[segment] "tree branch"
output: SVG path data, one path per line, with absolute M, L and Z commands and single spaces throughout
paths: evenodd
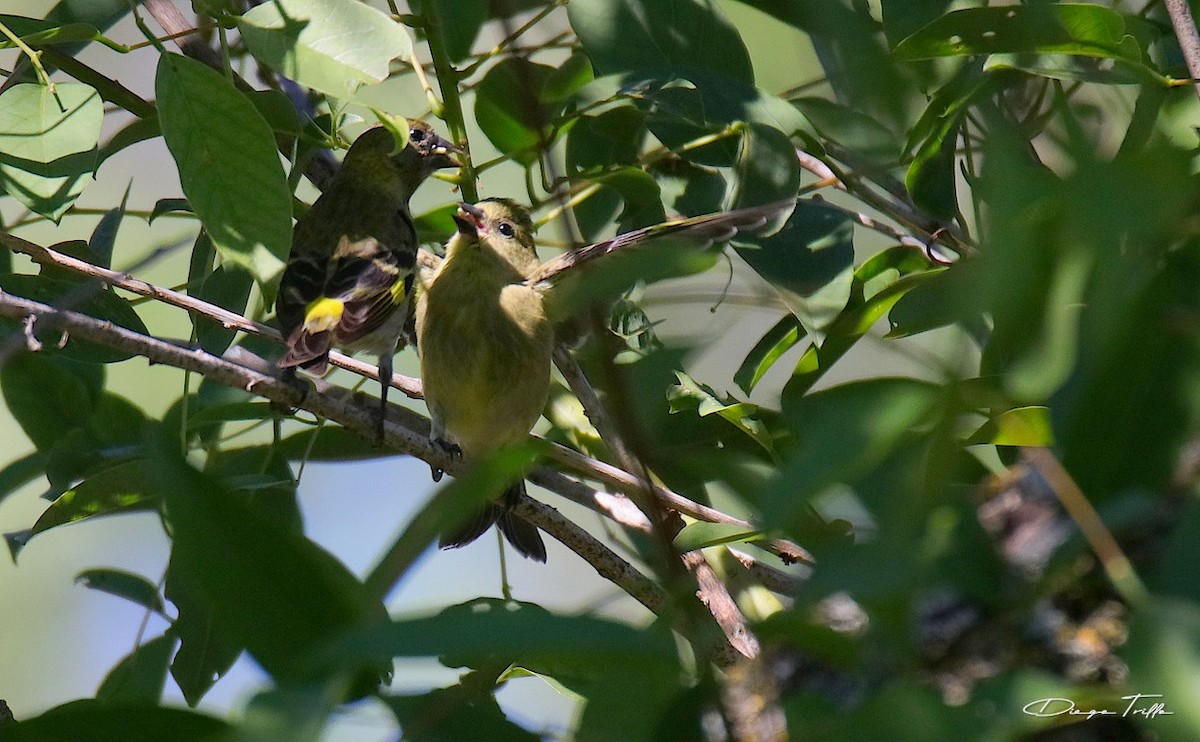
M 1200 37 L 1187 0 L 1164 0 L 1164 5 L 1170 18 L 1195 90 L 1200 98 Z

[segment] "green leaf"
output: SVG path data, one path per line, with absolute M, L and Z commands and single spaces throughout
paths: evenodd
M 753 70 L 748 52 L 736 29 L 716 4 L 699 0 L 572 0 L 567 7 L 569 21 L 598 72 L 603 75 L 636 70 L 661 71 L 694 68 L 703 68 L 746 82 L 753 82 Z M 703 44 L 694 43 L 697 29 L 703 29 Z
M 143 458 L 119 463 L 96 472 L 57 498 L 39 518 L 32 528 L 34 534 L 40 533 L 57 526 L 77 522 L 91 517 L 154 509 L 159 499 L 153 494 L 147 470 L 147 463 Z
M 438 6 L 437 15 L 441 19 L 440 28 L 448 55 L 453 62 L 459 62 L 467 58 L 484 23 L 490 19 L 506 17 L 511 13 L 520 11 L 508 0 L 501 3 L 503 9 L 489 9 L 489 0 L 411 0 L 410 5 L 413 14 L 423 14 L 423 2 L 431 2 Z
M 442 657 L 448 666 L 470 666 L 498 661 L 551 665 L 558 663 L 585 670 L 589 663 L 619 663 L 623 661 L 670 667 L 677 666 L 676 650 L 668 632 L 649 631 L 598 617 L 556 615 L 537 605 L 498 599 L 480 599 L 450 607 L 433 616 L 404 619 L 351 631 L 324 645 L 309 658 L 312 669 L 343 666 L 347 662 L 368 662 L 400 657 Z
M 850 299 L 845 309 L 824 330 L 826 337 L 822 343 L 810 345 L 801 356 L 785 389 L 786 394 L 800 395 L 809 389 L 892 308 L 901 297 L 928 278 L 928 260 L 919 252 L 905 246 L 895 246 L 876 255 L 861 265 L 855 272 Z M 868 296 L 865 290 L 872 284 L 883 284 Z
M 170 635 L 163 635 L 140 645 L 116 665 L 108 674 L 98 689 L 95 697 L 98 702 L 115 706 L 142 703 L 154 704 L 160 700 L 165 686 L 168 667 L 177 642 Z
M 181 709 L 160 707 L 154 704 L 140 703 L 124 703 L 117 705 L 107 705 L 91 699 L 85 699 L 68 703 L 51 709 L 38 716 L 4 728 L 5 742 L 76 742 L 85 739 L 91 742 L 159 742 L 170 739 L 174 742 L 210 742 L 232 731 L 226 722 L 214 717 Z
M 567 60 L 553 69 L 542 84 L 541 93 L 542 102 L 552 105 L 560 104 L 567 101 L 581 88 L 594 79 L 594 73 L 590 62 L 585 54 L 578 52 L 573 52 Z
M 274 135 L 253 104 L 217 72 L 203 64 L 175 54 L 163 54 L 160 59 L 156 80 L 156 91 L 164 137 L 177 164 L 184 192 L 223 258 L 246 267 L 260 283 L 267 284 L 281 272 L 291 244 L 291 194 L 274 142 Z
M 854 269 L 853 224 L 849 216 L 818 201 L 800 200 L 781 231 L 765 237 L 738 237 L 733 244 L 739 256 L 778 292 L 783 301 L 810 333 L 825 328 L 843 309 L 849 301 Z
M 1018 407 L 1004 411 L 989 420 L 967 439 L 968 444 L 986 443 L 1001 446 L 1046 447 L 1053 445 L 1053 435 L 1051 425 L 1049 408 L 1043 406 Z
M 97 169 L 112 156 L 135 144 L 160 136 L 161 130 L 157 116 L 150 118 L 136 119 L 110 136 L 105 143 L 101 145 L 98 151 L 96 167 Z
M 751 541 L 763 538 L 763 533 L 755 529 L 750 529 L 736 524 L 722 523 L 711 523 L 699 521 L 687 525 L 675 537 L 673 544 L 679 551 L 684 552 L 720 545 Z
M 255 278 L 240 266 L 235 264 L 226 264 L 218 267 L 202 280 L 199 286 L 189 286 L 189 293 L 203 300 L 238 314 L 244 314 Z M 214 355 L 221 356 L 230 346 L 238 331 L 224 326 L 220 321 L 194 314 L 192 318 L 196 333 L 196 338 L 201 348 Z
M 507 718 L 491 693 L 484 692 L 478 688 L 458 685 L 453 687 L 435 689 L 423 695 L 405 696 L 384 696 L 380 699 L 390 708 L 403 729 L 404 739 L 414 742 L 454 742 L 471 739 L 485 739 L 497 742 L 536 742 L 544 738 L 522 728 Z
M 170 672 L 189 706 L 196 706 L 217 680 L 228 672 L 244 648 L 219 627 L 214 616 L 214 607 L 190 581 L 188 575 L 179 571 L 173 560 L 168 566 L 164 590 L 165 597 L 176 607 L 177 616 L 167 633 L 181 641 L 179 648 L 172 662 Z
M 147 334 L 148 330 L 130 303 L 95 282 L 66 281 L 52 278 L 19 274 L 0 275 L 0 290 L 38 302 L 82 313 L 99 320 L 109 322 L 139 334 Z M 60 330 L 47 328 L 42 322 L 34 325 L 34 334 L 43 347 L 42 352 L 77 360 L 96 363 L 112 363 L 133 357 L 134 353 L 74 339 Z M 18 321 L 0 319 L 0 336 L 10 337 L 15 334 L 23 334 L 25 329 Z
M 801 447 L 782 467 L 774 484 L 763 494 L 762 507 L 764 523 L 776 527 L 790 526 L 802 515 L 810 499 L 835 484 L 852 479 L 884 459 L 903 437 L 928 420 L 942 396 L 937 385 L 905 378 L 877 378 L 844 384 L 798 398 L 786 391 L 782 400 L 785 414 L 791 423 Z
M 63 44 L 76 44 L 103 40 L 111 44 L 94 26 L 86 23 L 71 23 L 61 24 L 51 20 L 38 19 L 0 13 L 0 21 L 15 35 L 32 48 Z M 0 39 L 0 49 L 16 48 L 15 44 L 5 36 Z
M 175 577 L 211 608 L 215 626 L 224 640 L 245 646 L 268 673 L 283 678 L 298 678 L 304 674 L 301 659 L 318 644 L 338 632 L 380 621 L 387 615 L 381 603 L 369 597 L 362 584 L 339 561 L 276 518 L 271 518 L 241 495 L 229 491 L 212 478 L 193 469 L 179 457 L 177 434 L 166 422 L 155 440 L 158 466 L 155 471 L 173 541 L 171 568 Z M 369 672 L 361 677 L 364 683 L 374 685 Z
M 894 167 L 900 156 L 896 135 L 875 118 L 855 108 L 822 98 L 812 97 L 800 97 L 791 101 L 802 112 L 823 139 L 834 142 L 875 164 L 888 167 Z
M 549 113 L 541 105 L 541 89 L 555 68 L 546 65 L 536 64 L 519 57 L 509 57 L 492 66 L 480 82 L 476 92 L 475 113 L 478 124 L 488 138 L 499 151 L 525 166 L 535 163 L 539 155 L 539 145 L 549 144 Z
M 797 345 L 807 336 L 807 332 L 794 315 L 786 314 L 773 327 L 764 334 L 743 360 L 733 380 L 747 393 L 751 392 L 775 363 L 788 351 Z
M 1098 5 L 1078 3 L 1042 3 L 1029 5 L 969 8 L 953 11 L 941 16 L 902 41 L 895 49 L 895 55 L 902 60 L 930 59 L 944 56 L 1027 52 L 1082 55 L 1141 61 L 1141 52 L 1136 39 L 1126 31 L 1126 18 L 1110 8 Z
M 18 353 L 0 367 L 0 385 L 9 411 L 39 451 L 47 452 L 71 429 L 85 424 L 91 413 L 93 405 L 84 382 L 41 354 Z
M 111 260 L 119 228 L 125 217 L 125 212 L 129 194 L 132 183 L 129 183 L 123 195 L 121 204 L 105 213 L 95 227 L 88 242 L 88 247 L 95 260 L 95 264 L 108 269 L 111 265 Z
M 162 614 L 164 610 L 164 605 L 157 585 L 142 576 L 121 570 L 96 568 L 82 571 L 75 578 L 76 583 L 88 588 L 123 598 L 154 612 Z
M 775 202 L 796 197 L 800 184 L 800 168 L 794 145 L 789 136 L 778 129 L 756 122 L 751 122 L 743 129 L 734 169 L 732 209 Z M 780 215 L 771 227 L 764 227 L 763 232 L 771 232 L 783 225 L 790 215 L 785 212 Z
M 57 222 L 82 192 L 93 172 L 97 159 L 97 147 L 103 115 L 102 103 L 94 88 L 78 83 L 57 83 L 55 93 L 40 85 L 25 83 L 15 85 L 0 94 L 0 188 L 32 210 Z
M 240 18 L 238 27 L 252 54 L 263 63 L 292 80 L 340 99 L 352 99 L 361 85 L 380 82 L 388 77 L 390 61 L 398 57 L 408 58 L 412 52 L 411 41 L 403 27 L 378 10 L 353 0 L 275 0 L 254 7 Z
M 1172 715 L 1161 715 L 1147 721 L 1146 726 L 1151 727 L 1164 739 L 1191 739 L 1200 734 L 1200 711 L 1186 701 L 1194 691 L 1197 674 L 1200 669 L 1200 610 L 1194 601 L 1154 597 L 1150 602 L 1139 607 L 1128 627 L 1129 636 L 1127 645 L 1122 653 L 1129 667 L 1128 686 L 1131 692 L 1163 694 L 1161 698 L 1143 699 L 1137 703 L 1137 708 L 1145 709 L 1154 702 L 1163 702 Z
M 9 463 L 0 470 L 0 502 L 16 490 L 32 481 L 44 473 L 46 457 L 44 453 L 35 451 Z
M 679 383 L 666 389 L 670 413 L 675 414 L 684 411 L 693 411 L 701 417 L 715 415 L 728 422 L 755 441 L 766 451 L 771 454 L 775 453 L 774 443 L 768 430 L 755 416 L 759 411 L 758 405 L 742 402 L 732 402 L 719 398 L 712 388 L 697 382 L 685 373 L 680 371 L 675 373 Z

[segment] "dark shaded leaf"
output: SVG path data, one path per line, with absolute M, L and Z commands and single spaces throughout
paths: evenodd
M 75 578 L 77 584 L 126 599 L 147 609 L 162 614 L 165 608 L 157 586 L 142 576 L 116 569 L 97 569 L 82 570 Z
M 529 166 L 537 161 L 540 146 L 549 144 L 549 113 L 541 106 L 541 89 L 555 68 L 533 63 L 519 57 L 509 57 L 492 66 L 480 82 L 476 91 L 475 112 L 477 122 L 488 138 L 499 151 L 525 166 Z
M 102 289 L 98 284 L 19 274 L 0 275 L 0 289 L 34 301 L 83 313 L 98 320 L 111 322 L 116 325 L 140 334 L 147 334 L 147 328 L 131 305 L 111 291 Z M 47 353 L 59 354 L 82 361 L 109 363 L 129 359 L 132 353 L 65 337 L 61 331 L 44 327 L 51 322 L 35 323 L 35 335 Z M 22 324 L 14 320 L 0 320 L 0 337 L 24 332 Z
M 748 52 L 737 31 L 716 5 L 695 0 L 573 0 L 567 7 L 569 20 L 597 71 L 602 75 L 637 70 L 663 71 L 694 68 L 704 68 L 748 83 L 753 81 L 753 72 Z M 704 28 L 703 38 L 694 32 Z
M 163 635 L 141 645 L 119 662 L 108 674 L 96 692 L 96 700 L 101 703 L 116 706 L 141 703 L 154 704 L 159 701 L 165 687 L 168 667 L 177 642 L 170 635 Z
M 110 705 L 88 699 L 68 703 L 51 709 L 38 716 L 4 728 L 5 742 L 77 742 L 85 738 L 91 742 L 161 742 L 168 739 L 180 742 L 207 742 L 230 732 L 230 727 L 220 719 L 195 712 L 143 703 L 125 703 Z

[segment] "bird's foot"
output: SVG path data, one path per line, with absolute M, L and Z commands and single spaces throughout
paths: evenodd
M 462 458 L 462 451 L 460 446 L 441 437 L 432 439 L 432 444 L 453 460 L 457 460 Z M 444 470 L 438 467 L 431 467 L 432 478 L 434 482 L 440 481 L 444 474 Z

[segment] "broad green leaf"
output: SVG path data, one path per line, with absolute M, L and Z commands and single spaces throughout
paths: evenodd
M 163 594 L 176 608 L 177 616 L 167 633 L 181 642 L 171 664 L 170 672 L 189 706 L 196 706 L 216 681 L 226 674 L 243 651 L 244 646 L 233 639 L 218 624 L 214 614 L 214 608 L 186 573 L 181 572 L 173 561 L 168 565 Z
M 121 46 L 103 36 L 94 26 L 83 22 L 61 24 L 53 21 L 6 14 L 0 14 L 0 21 L 15 35 L 33 49 L 45 46 L 68 44 L 80 46 L 92 41 L 100 41 L 114 48 L 121 48 Z M 0 38 L 0 49 L 15 48 L 15 44 L 5 36 Z
M 764 450 L 773 455 L 775 451 L 774 443 L 766 427 L 756 416 L 759 412 L 759 406 L 744 402 L 730 401 L 719 398 L 711 387 L 699 383 L 683 372 L 676 372 L 678 383 L 668 388 L 666 393 L 671 414 L 676 414 L 687 411 L 692 411 L 701 417 L 715 415 L 728 422 L 760 445 Z
M 215 626 L 224 640 L 245 646 L 269 674 L 290 679 L 303 674 L 301 658 L 319 643 L 341 631 L 381 621 L 386 615 L 383 605 L 368 596 L 362 584 L 339 561 L 276 518 L 272 518 L 245 497 L 225 489 L 216 480 L 193 469 L 178 456 L 177 432 L 167 422 L 156 437 L 156 484 L 165 501 L 164 515 L 170 526 L 173 542 L 171 568 L 175 577 L 211 608 Z M 373 684 L 370 671 L 361 677 L 364 686 Z
M 86 283 L 19 274 L 0 275 L 0 289 L 30 300 L 82 313 L 99 320 L 108 322 L 140 334 L 146 334 L 148 330 L 132 306 L 113 292 L 104 288 L 98 283 Z M 34 326 L 34 334 L 43 347 L 42 352 L 54 354 L 81 361 L 97 363 L 111 363 L 132 358 L 133 353 L 75 339 L 59 330 L 46 327 L 44 322 Z M 0 320 L 0 337 L 24 332 L 24 327 L 15 320 Z
M 115 132 L 99 149 L 97 156 L 97 169 L 109 158 L 130 146 L 160 136 L 161 130 L 157 116 L 152 118 L 137 119 Z
M 1031 5 L 969 8 L 953 11 L 941 16 L 902 41 L 895 49 L 896 56 L 903 60 L 929 59 L 944 56 L 975 54 L 1020 53 L 1024 52 L 1080 55 L 1125 59 L 1140 62 L 1142 55 L 1137 40 L 1128 32 L 1126 18 L 1110 8 L 1099 5 L 1079 3 L 1040 3 Z
M 404 739 L 413 742 L 455 742 L 459 740 L 484 739 L 496 742 L 536 742 L 544 738 L 524 729 L 508 719 L 496 701 L 493 691 L 494 683 L 487 685 L 468 676 L 462 683 L 446 688 L 438 688 L 421 695 L 384 696 L 380 699 L 391 709 L 403 731 Z
M 796 197 L 800 184 L 800 168 L 794 145 L 789 136 L 778 129 L 753 121 L 743 128 L 734 168 L 732 209 L 775 202 Z M 763 232 L 774 232 L 786 222 L 790 214 L 784 211 Z
M 556 67 L 547 77 L 543 83 L 541 91 L 541 97 L 543 102 L 550 105 L 560 104 L 565 102 L 581 88 L 594 79 L 594 72 L 586 54 L 575 52 L 564 62 Z
M 18 353 L 6 361 L 0 368 L 0 385 L 9 411 L 39 451 L 47 452 L 72 428 L 84 425 L 92 412 L 93 405 L 84 382 L 76 376 L 40 354 Z
M 762 509 L 765 526 L 788 527 L 801 516 L 810 499 L 835 484 L 853 479 L 884 459 L 901 439 L 930 418 L 942 396 L 938 386 L 921 381 L 901 378 L 875 378 L 869 380 L 844 384 L 798 398 L 785 392 L 783 399 L 784 412 L 791 423 L 800 446 L 799 451 L 781 467 L 777 480 L 763 496 Z
M 588 198 L 575 204 L 572 210 L 584 239 L 596 239 L 603 234 L 625 204 L 632 220 L 648 220 L 631 226 L 644 226 L 666 217 L 657 195 L 658 184 L 638 166 L 637 159 L 646 136 L 644 114 L 633 106 L 618 106 L 598 114 L 580 117 L 571 128 L 566 138 L 566 163 L 570 177 L 587 177 L 603 187 Z
M 1200 735 L 1200 711 L 1186 701 L 1197 689 L 1197 679 L 1200 668 L 1200 610 L 1195 602 L 1172 598 L 1155 597 L 1137 610 L 1129 624 L 1129 639 L 1121 654 L 1129 668 L 1128 687 L 1131 693 L 1148 693 L 1161 694 L 1161 698 L 1149 698 L 1138 701 L 1136 707 L 1144 710 L 1154 703 L 1162 702 L 1171 715 L 1158 715 L 1145 723 L 1164 739 L 1190 739 Z
M 679 551 L 684 552 L 719 545 L 752 541 L 763 537 L 762 531 L 750 529 L 740 525 L 725 523 L 711 523 L 699 521 L 687 525 L 675 537 L 673 544 Z
M 196 286 L 189 284 L 189 293 L 203 300 L 239 314 L 245 314 L 247 305 L 255 278 L 240 266 L 235 264 L 225 264 L 218 267 Z M 192 315 L 196 338 L 201 348 L 214 355 L 221 356 L 229 347 L 238 331 L 210 318 Z
M 503 10 L 489 8 L 489 0 L 411 0 L 410 6 L 414 14 L 423 14 L 426 1 L 434 5 L 448 56 L 454 62 L 460 62 L 470 55 L 474 42 L 485 22 L 500 17 L 505 17 L 511 13 L 519 11 L 507 0 L 501 3 Z
M 163 614 L 164 605 L 157 586 L 142 576 L 121 570 L 96 568 L 82 571 L 75 578 L 77 584 L 81 584 L 85 587 L 123 598 L 156 613 Z
M 572 0 L 567 7 L 570 23 L 597 71 L 604 75 L 635 70 L 666 71 L 694 68 L 703 68 L 749 83 L 753 81 L 753 72 L 748 52 L 736 29 L 715 3 L 707 0 Z M 698 29 L 703 29 L 703 43 L 694 43 Z
M 441 657 L 448 666 L 469 666 L 502 659 L 524 665 L 528 663 L 551 664 L 558 662 L 585 670 L 589 662 L 601 663 L 640 662 L 663 666 L 676 666 L 677 658 L 674 643 L 667 632 L 646 630 L 598 617 L 557 615 L 533 604 L 483 598 L 450 607 L 432 616 L 397 619 L 391 622 L 350 631 L 319 648 L 309 659 L 312 669 L 343 666 L 347 662 L 368 662 L 400 657 Z
M 38 84 L 22 83 L 13 86 L 0 95 L 0 189 L 32 210 L 57 222 L 82 192 L 94 170 L 103 109 L 99 95 L 89 86 L 77 83 L 57 83 L 55 93 Z
M 735 382 L 747 393 L 751 392 L 780 357 L 803 340 L 808 333 L 794 315 L 786 314 L 764 334 L 743 360 L 734 378 Z
M 119 705 L 135 703 L 158 703 L 165 687 L 168 668 L 177 641 L 167 634 L 150 640 L 139 646 L 119 662 L 107 675 L 96 693 L 96 701 L 111 705 Z
M 896 135 L 876 119 L 855 108 L 822 98 L 812 97 L 802 97 L 791 100 L 824 139 L 836 143 L 875 164 L 888 167 L 894 166 L 900 156 Z
M 1003 411 L 988 421 L 967 439 L 967 443 L 987 443 L 999 446 L 1045 447 L 1053 445 L 1053 435 L 1051 425 L 1049 408 L 1042 406 L 1029 406 Z
M 36 451 L 10 462 L 0 470 L 0 504 L 9 495 L 19 488 L 31 482 L 44 472 L 46 458 L 44 453 Z
M 519 57 L 509 57 L 491 67 L 476 89 L 475 112 L 477 123 L 498 150 L 526 167 L 537 161 L 540 146 L 549 146 L 549 112 L 541 106 L 541 88 L 555 68 L 546 65 L 536 64 Z
M 810 333 L 823 330 L 843 309 L 849 301 L 854 269 L 853 223 L 847 215 L 816 201 L 800 200 L 783 228 L 774 234 L 763 237 L 739 237 L 733 244 L 739 256 L 778 292 L 783 301 Z
M 37 534 L 54 527 L 98 516 L 153 509 L 157 506 L 158 497 L 154 495 L 148 479 L 147 462 L 143 459 L 136 459 L 105 468 L 88 477 L 56 499 L 33 526 L 33 532 Z
M 182 709 L 162 707 L 149 703 L 125 703 L 109 705 L 91 698 L 65 703 L 3 730 L 4 742 L 77 742 L 85 739 L 91 742 L 160 742 L 165 739 L 174 742 L 210 742 L 231 732 L 228 723 L 215 717 Z
M 161 55 L 155 83 L 161 122 L 165 140 L 177 164 L 184 192 L 223 258 L 245 267 L 260 283 L 267 284 L 281 272 L 291 244 L 291 195 L 271 130 L 252 103 L 222 75 L 199 62 L 174 54 Z
M 876 255 L 859 267 L 854 276 L 850 299 L 845 308 L 824 330 L 825 338 L 823 342 L 810 345 L 801 356 L 784 391 L 796 396 L 809 389 L 851 348 L 910 290 L 922 284 L 928 277 L 928 261 L 908 247 L 897 246 Z M 866 295 L 866 286 L 883 282 L 882 286 L 873 293 Z
M 237 25 L 251 52 L 256 58 L 290 79 L 340 99 L 352 98 L 361 85 L 380 82 L 388 76 L 390 61 L 398 57 L 408 58 L 412 52 L 411 41 L 403 27 L 378 10 L 353 0 L 275 0 L 255 6 L 241 17 Z

